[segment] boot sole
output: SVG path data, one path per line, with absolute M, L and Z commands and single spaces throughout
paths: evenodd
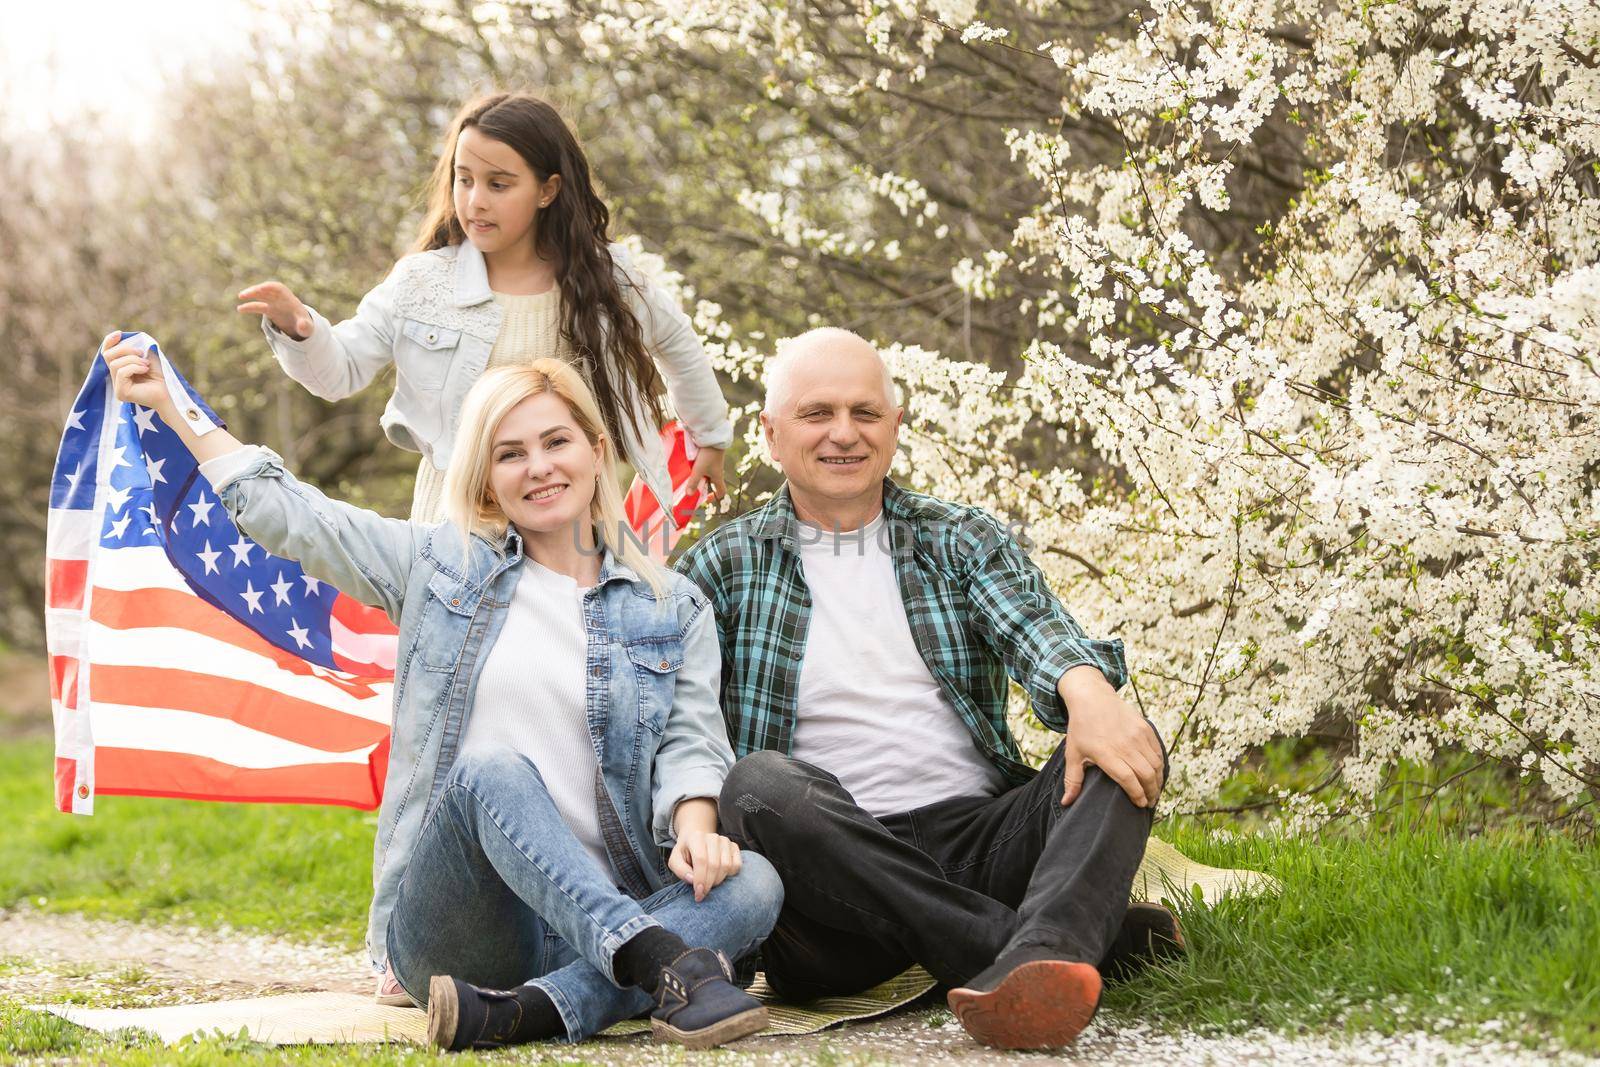
M 692 1050 L 708 1049 L 758 1033 L 768 1026 L 768 1009 L 764 1006 L 758 1006 L 700 1029 L 692 1031 L 681 1030 L 659 1019 L 652 1019 L 652 1031 L 654 1039 L 661 1042 L 674 1042 Z
M 1187 944 L 1177 915 L 1165 906 L 1153 903 L 1131 903 L 1108 958 L 1102 961 L 1102 976 L 1113 981 L 1128 981 L 1150 966 L 1181 957 L 1187 953 Z
M 985 992 L 964 988 L 952 989 L 947 998 L 948 1005 L 968 1034 L 985 1046 L 1002 1049 L 1054 1048 L 1070 1044 L 1092 1019 L 1098 1008 L 1102 982 L 1097 968 L 1082 962 L 1046 960 L 1022 964 L 1008 974 L 993 991 Z
M 439 1048 L 449 1049 L 455 1038 L 459 1019 L 459 1007 L 454 983 L 449 976 L 435 975 L 429 980 L 429 992 L 427 1040 Z
M 1163 958 L 1180 955 L 1187 951 L 1187 946 L 1180 922 L 1175 912 L 1162 905 L 1151 903 L 1131 903 L 1124 923 L 1131 921 L 1138 932 L 1146 936 L 1150 957 Z

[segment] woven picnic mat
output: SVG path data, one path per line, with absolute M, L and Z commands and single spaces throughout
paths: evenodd
M 1253 870 L 1220 868 L 1204 865 L 1186 856 L 1173 846 L 1152 836 L 1132 885 L 1131 900 L 1175 903 L 1193 901 L 1197 888 L 1204 903 L 1214 906 L 1223 896 L 1232 895 L 1276 894 L 1282 886 L 1272 875 Z
M 317 992 L 136 1009 L 95 1009 L 64 1005 L 44 1005 L 39 1008 L 83 1027 L 105 1033 L 130 1028 L 148 1032 L 170 1045 L 188 1036 L 219 1032 L 233 1036 L 243 1031 L 250 1039 L 268 1044 L 347 1043 L 426 1040 L 426 1015 L 420 1009 L 379 1006 L 370 995 L 335 992 Z
M 37 1007 L 84 1027 L 106 1033 L 127 1028 L 148 1031 L 170 1045 L 190 1035 L 217 1032 L 236 1036 L 242 1029 L 251 1040 L 273 1045 L 390 1042 L 426 1043 L 426 1013 L 414 1008 L 386 1007 L 361 994 L 321 992 L 139 1009 L 91 1009 L 62 1004 Z M 760 975 L 749 991 L 769 1005 L 770 1022 L 762 1036 L 810 1034 L 842 1023 L 870 1019 L 911 1002 L 933 987 L 935 981 L 919 967 L 855 996 L 826 998 L 801 1006 L 777 1003 Z M 628 1020 L 608 1029 L 602 1037 L 625 1037 L 649 1032 L 648 1020 Z
M 758 974 L 748 991 L 768 1006 L 770 1023 L 761 1036 L 783 1035 L 794 1036 L 814 1033 L 839 1024 L 874 1018 L 911 1002 L 933 988 L 935 981 L 920 967 L 914 966 L 899 976 L 854 996 L 824 998 L 802 1005 L 777 1002 L 763 975 Z M 603 1036 L 622 1036 L 649 1031 L 649 1021 L 637 1019 L 622 1022 L 605 1031 Z
M 275 1045 L 317 1043 L 426 1042 L 426 1016 L 419 1009 L 379 1006 L 368 996 L 350 993 L 318 992 L 140 1009 L 93 1009 L 60 1004 L 36 1007 L 101 1033 L 130 1027 L 147 1031 L 169 1044 L 195 1033 L 247 1034 L 252 1040 Z M 1230 894 L 1276 893 L 1281 886 L 1275 878 L 1262 872 L 1211 867 L 1192 860 L 1171 845 L 1152 837 L 1134 880 L 1133 900 L 1189 902 L 1198 894 L 1209 905 Z M 935 981 L 917 966 L 898 977 L 853 997 L 826 998 L 804 1005 L 777 1003 L 761 975 L 749 991 L 769 1005 L 770 1023 L 763 1035 L 800 1035 L 814 1033 L 839 1024 L 873 1018 L 909 1003 L 932 988 Z M 623 1037 L 649 1032 L 646 1020 L 628 1020 L 607 1030 L 602 1036 Z

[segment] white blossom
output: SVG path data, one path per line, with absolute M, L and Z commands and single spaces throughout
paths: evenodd
M 687 0 L 645 21 L 621 0 L 599 0 L 596 21 L 613 47 L 662 48 L 667 26 L 798 75 L 776 94 L 823 93 L 840 106 L 879 87 L 907 93 L 960 41 L 1028 63 L 1028 100 L 1051 78 L 1064 116 L 1087 115 L 1127 139 L 1122 159 L 1077 159 L 1058 122 L 1007 121 L 1003 142 L 1034 203 L 996 248 L 982 248 L 928 196 L 937 161 L 896 160 L 830 197 L 880 208 L 881 233 L 811 219 L 801 177 L 782 175 L 737 197 L 771 232 L 779 256 L 813 249 L 858 256 L 930 255 L 968 300 L 1014 301 L 1027 335 L 1016 374 L 880 337 L 908 409 L 894 476 L 1024 524 L 1040 568 L 1088 632 L 1125 638 L 1135 682 L 1128 692 L 1173 744 L 1169 808 L 1203 808 L 1259 746 L 1333 722 L 1347 723 L 1352 749 L 1342 762 L 1339 796 L 1279 795 L 1285 827 L 1313 827 L 1342 811 L 1363 812 L 1394 768 L 1452 746 L 1518 767 L 1562 799 L 1594 792 L 1600 749 L 1600 200 L 1600 77 L 1594 66 L 1600 9 L 1592 0 L 1547 0 L 1535 5 L 1444 0 L 1373 6 L 1357 0 L 1150 0 L 1126 27 L 1074 43 L 1030 37 L 1037 23 L 963 0 L 869 0 L 846 17 L 876 71 L 831 72 L 781 14 L 751 0 Z M 1308 172 L 1260 222 L 1260 248 L 1212 248 L 1206 214 L 1236 211 L 1270 131 L 1301 130 Z M 771 341 L 737 336 L 703 305 L 695 318 L 719 371 L 739 381 L 759 378 Z M 1087 471 L 1029 467 L 1041 435 L 1088 448 Z M 1049 745 L 1014 693 L 1015 724 L 1033 755 Z M 759 429 L 746 411 L 743 471 L 768 460 Z

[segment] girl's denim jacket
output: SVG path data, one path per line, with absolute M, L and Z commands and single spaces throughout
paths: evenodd
M 252 446 L 207 462 L 202 469 L 241 531 L 270 552 L 300 562 L 307 573 L 384 612 L 399 626 L 390 757 L 378 819 L 367 943 L 375 968 L 386 962 L 386 924 L 412 849 L 456 757 L 485 656 L 497 638 L 522 568 L 522 543 L 514 530 L 498 545 L 474 535 L 466 545 L 457 527 L 394 520 L 330 498 L 286 472 L 280 457 L 268 449 Z M 720 654 L 711 609 L 700 590 L 683 576 L 664 571 L 665 596 L 658 602 L 646 582 L 606 551 L 598 581 L 582 598 L 587 644 L 586 693 L 589 728 L 598 761 L 597 805 L 604 842 L 619 889 L 641 899 L 670 882 L 662 850 L 673 843 L 672 815 L 680 800 L 717 796 L 733 759 L 719 706 Z
M 386 280 L 362 298 L 355 316 L 334 326 L 312 308 L 313 330 L 303 342 L 288 337 L 263 316 L 262 327 L 275 355 L 288 374 L 321 399 L 335 402 L 360 390 L 391 362 L 396 366 L 395 388 L 380 422 L 388 438 L 399 447 L 422 453 L 439 471 L 447 468 L 461 407 L 469 387 L 482 375 L 502 322 L 502 308 L 493 298 L 484 257 L 470 242 L 402 257 Z M 609 245 L 621 292 L 641 324 L 646 348 L 657 361 L 672 405 L 697 446 L 727 448 L 733 436 L 728 407 L 692 322 L 670 296 L 651 284 L 623 245 Z M 636 404 L 629 425 L 622 428 L 624 454 L 670 517 L 672 496 L 665 449 L 647 408 Z

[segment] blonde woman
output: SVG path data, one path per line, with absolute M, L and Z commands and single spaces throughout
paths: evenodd
M 783 889 L 770 865 L 717 832 L 715 799 L 732 759 L 718 706 L 719 652 L 708 602 L 688 580 L 654 566 L 626 536 L 612 444 L 593 396 L 577 371 L 555 358 L 486 373 L 466 397 L 443 493 L 445 524 L 393 520 L 330 498 L 295 479 L 270 450 L 242 444 L 220 428 L 197 437 L 173 409 L 157 362 L 113 333 L 104 345 L 118 398 L 152 408 L 183 438 L 241 531 L 271 552 L 300 561 L 307 572 L 388 613 L 399 626 L 392 753 L 378 824 L 368 946 L 376 969 L 385 968 L 429 1015 L 429 1037 L 444 1048 L 494 1047 L 556 1036 L 576 1041 L 650 1008 L 657 1037 L 708 1048 L 763 1028 L 766 1009 L 731 983 L 729 960 L 752 952 L 775 922 Z

